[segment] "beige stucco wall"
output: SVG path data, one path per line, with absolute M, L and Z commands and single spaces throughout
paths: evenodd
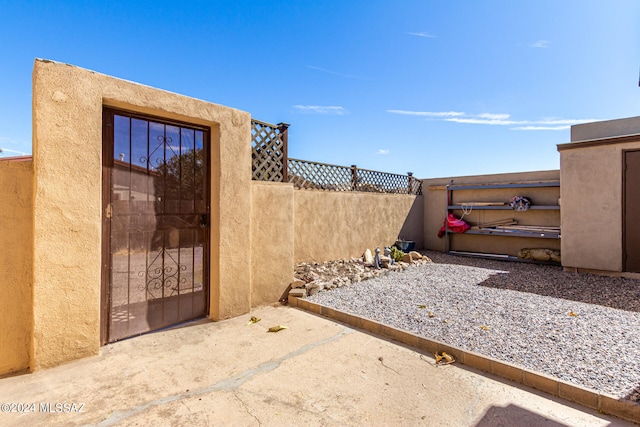
M 422 221 L 423 205 L 422 196 L 399 195 L 356 192 L 335 192 L 311 190 L 295 190 L 294 195 L 294 210 L 295 262 L 319 262 L 361 256 L 367 247 L 373 251 L 376 246 L 382 247 L 391 245 L 399 238 L 416 241 L 416 248 L 422 247 Z
M 211 195 L 211 299 L 210 316 L 215 320 L 248 312 L 250 308 L 250 258 L 233 256 L 238 248 L 250 241 L 251 157 L 250 115 L 244 112 L 122 80 L 65 64 L 36 59 L 33 74 L 33 143 L 35 186 L 34 211 L 33 317 L 34 333 L 30 368 L 37 369 L 80 357 L 98 353 L 100 344 L 101 234 L 102 203 L 101 192 L 102 154 L 102 110 L 105 105 L 211 127 L 212 188 Z
M 622 215 L 623 150 L 640 149 L 640 135 L 634 140 L 625 139 L 622 143 L 614 139 L 602 144 L 598 143 L 594 145 L 587 141 L 560 145 L 562 216 L 562 227 L 563 233 L 562 244 L 563 266 L 568 267 L 617 272 L 622 271 L 623 234 Z
M 0 311 L 0 375 L 24 370 L 29 367 L 32 329 L 32 279 L 31 275 L 33 234 L 33 169 L 31 161 L 21 162 L 0 161 L 0 249 Z
M 252 185 L 251 226 L 251 248 L 252 284 L 251 303 L 253 307 L 277 302 L 283 297 L 293 279 L 294 240 L 293 219 L 294 213 L 293 204 L 294 194 L 293 184 L 254 181 Z M 244 248 L 238 248 L 238 253 L 242 253 Z
M 425 248 L 440 251 L 445 251 L 445 238 L 437 238 L 438 231 L 442 226 L 446 214 L 447 198 L 445 186 L 453 179 L 454 185 L 469 184 L 512 183 L 559 180 L 561 173 L 557 170 L 528 172 L 428 179 L 423 181 L 424 204 L 424 236 Z M 524 247 L 560 249 L 560 242 L 553 239 L 544 239 L 475 235 L 453 235 L 451 239 L 451 250 L 514 255 Z M 463 190 L 455 191 L 454 202 L 469 201 L 509 201 L 512 196 L 519 195 L 530 197 L 533 203 L 541 205 L 557 205 L 559 192 L 557 187 L 546 188 L 478 190 Z M 472 210 L 471 214 L 464 219 L 474 224 L 480 219 L 487 221 L 514 218 L 522 225 L 560 225 L 560 211 L 529 211 L 520 213 L 509 210 Z M 453 212 L 459 216 L 461 212 Z

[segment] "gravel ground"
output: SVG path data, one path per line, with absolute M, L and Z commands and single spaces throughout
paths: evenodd
M 308 298 L 310 301 L 369 318 L 397 328 L 508 362 L 576 384 L 631 400 L 640 402 L 640 280 L 634 280 L 564 272 L 558 267 L 460 257 L 433 252 L 424 252 L 433 262 L 350 285 L 322 292 Z

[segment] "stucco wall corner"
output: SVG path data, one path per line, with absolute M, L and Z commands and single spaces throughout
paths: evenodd
M 0 350 L 0 376 L 25 370 L 29 367 L 33 326 L 32 290 L 33 236 L 33 170 L 31 161 L 18 162 L 2 161 L 0 165 L 0 227 L 0 251 L 0 296 Z
M 225 107 L 220 117 L 219 134 L 219 144 L 212 147 L 213 166 L 212 186 L 212 203 L 217 203 L 218 217 L 213 219 L 217 222 L 212 231 L 212 274 L 217 267 L 217 278 L 212 275 L 212 287 L 218 280 L 219 286 L 212 290 L 210 317 L 215 320 L 228 318 L 249 312 L 251 305 L 251 258 L 250 253 L 251 235 L 251 117 L 249 113 Z M 217 162 L 219 167 L 214 167 Z
M 34 325 L 34 338 L 31 368 L 36 369 L 99 351 L 101 246 L 101 126 L 102 110 L 100 89 L 93 74 L 83 69 L 50 61 L 35 60 L 33 76 L 33 118 L 34 196 L 34 261 L 33 265 Z M 68 319 L 81 319 L 72 323 Z
M 293 281 L 294 259 L 294 218 L 293 185 L 288 183 L 274 183 L 253 181 L 251 208 L 252 215 L 251 232 L 252 283 L 251 302 L 252 307 L 274 303 L 284 297 L 289 285 Z

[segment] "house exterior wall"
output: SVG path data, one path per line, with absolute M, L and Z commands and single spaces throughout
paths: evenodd
M 33 225 L 32 217 L 33 201 L 33 167 L 31 161 L 18 162 L 0 161 L 0 249 L 0 331 L 0 375 L 26 370 L 29 366 L 32 329 L 32 282 L 31 269 L 32 265 Z
M 367 248 L 372 249 L 391 245 L 399 238 L 416 241 L 416 248 L 422 248 L 422 226 L 423 202 L 421 196 L 386 194 L 358 192 L 339 192 L 308 190 L 295 190 L 294 195 L 294 228 L 295 244 L 294 259 L 296 263 L 307 262 L 318 262 L 353 257 L 360 257 Z
M 33 74 L 33 153 L 34 157 L 33 334 L 30 367 L 34 370 L 77 358 L 98 353 L 100 344 L 101 262 L 101 223 L 103 212 L 101 185 L 102 165 L 102 109 L 106 106 L 209 126 L 211 130 L 211 287 L 210 318 L 222 319 L 248 312 L 250 307 L 251 260 L 228 255 L 250 240 L 251 165 L 251 119 L 248 113 L 118 79 L 69 65 L 36 59 Z
M 455 185 L 469 184 L 512 183 L 559 180 L 561 173 L 557 170 L 546 171 L 440 178 L 423 180 L 424 206 L 424 240 L 426 249 L 441 251 L 445 251 L 445 238 L 437 238 L 438 231 L 442 227 L 446 212 L 447 200 L 446 186 L 453 179 Z M 544 239 L 478 235 L 454 235 L 451 241 L 451 250 L 499 254 L 516 255 L 521 248 L 541 248 L 560 249 L 560 242 L 552 239 Z M 519 195 L 530 197 L 535 204 L 558 205 L 558 188 L 522 188 L 486 190 L 488 189 L 454 191 L 454 202 L 469 201 L 509 201 L 512 196 Z M 523 225 L 560 225 L 559 211 L 537 211 L 516 212 L 508 210 L 489 211 L 485 210 L 472 210 L 470 216 L 464 218 L 473 224 L 481 218 L 485 221 L 513 218 Z M 462 212 L 454 212 L 458 217 Z
M 293 207 L 294 191 L 292 184 L 255 181 L 252 183 L 251 224 L 251 248 L 252 282 L 251 303 L 252 307 L 274 303 L 283 297 L 293 279 L 294 239 L 294 211 Z M 237 248 L 237 253 L 241 253 L 244 248 Z
M 626 135 L 636 134 L 640 135 L 640 117 L 627 118 L 595 122 L 571 126 L 571 143 L 582 141 L 616 137 Z
M 558 145 L 561 166 L 562 228 L 563 232 L 562 245 L 563 267 L 610 272 L 621 272 L 623 268 L 623 150 L 640 149 L 640 117 L 633 118 L 591 123 L 572 126 L 572 143 Z

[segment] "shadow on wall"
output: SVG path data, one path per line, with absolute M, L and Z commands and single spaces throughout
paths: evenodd
M 580 302 L 611 307 L 617 309 L 635 312 L 640 312 L 640 280 L 608 277 L 582 273 L 578 274 L 563 271 L 561 267 L 555 266 L 481 259 L 483 267 L 503 271 L 504 273 L 494 275 L 478 285 L 499 289 L 505 289 L 536 294 Z M 474 266 L 477 259 L 443 254 L 431 251 L 428 255 L 436 263 L 441 263 Z
M 424 205 L 423 196 L 416 196 L 410 209 L 399 232 L 398 239 L 403 240 L 411 240 L 416 242 L 415 249 L 422 249 L 424 246 L 424 223 L 423 219 L 424 211 Z
M 504 407 L 496 406 L 491 406 L 484 415 L 474 426 L 479 427 L 518 426 L 533 426 L 564 427 L 568 425 L 557 422 L 541 415 L 515 405 L 511 404 Z

